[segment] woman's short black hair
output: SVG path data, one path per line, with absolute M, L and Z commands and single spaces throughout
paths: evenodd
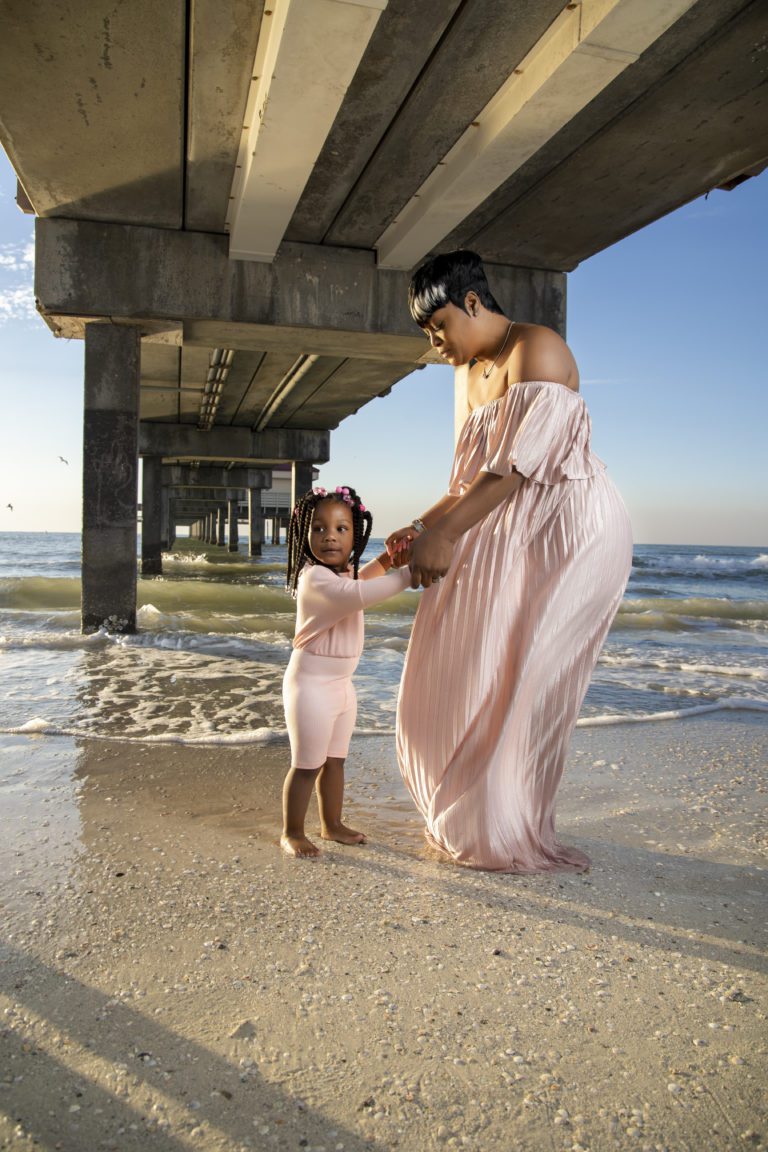
M 450 303 L 465 310 L 465 300 L 468 292 L 474 291 L 485 308 L 492 312 L 503 313 L 490 291 L 482 261 L 477 253 L 467 250 L 458 250 L 436 256 L 423 263 L 412 276 L 409 291 L 409 307 L 414 320 L 421 326 L 427 323 L 434 312 Z

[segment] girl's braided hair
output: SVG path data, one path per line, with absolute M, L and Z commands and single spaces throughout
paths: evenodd
M 354 488 L 339 485 L 332 493 L 321 487 L 314 487 L 295 504 L 289 525 L 287 545 L 288 550 L 286 588 L 295 598 L 299 574 L 305 564 L 313 565 L 319 563 L 312 554 L 309 545 L 309 531 L 314 510 L 321 501 L 330 500 L 345 504 L 351 509 L 353 525 L 353 548 L 350 558 L 353 566 L 354 578 L 358 578 L 359 562 L 370 536 L 372 528 L 372 515 L 364 506 Z

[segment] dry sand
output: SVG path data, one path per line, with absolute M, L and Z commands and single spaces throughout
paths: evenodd
M 3 930 L 0 996 L 0 1148 L 77 1150 L 385 1150 L 711 1150 L 768 1148 L 765 1102 L 766 1016 L 764 803 L 768 734 L 764 719 L 748 716 L 576 731 L 559 807 L 559 836 L 591 853 L 591 873 L 524 878 L 475 872 L 430 860 L 397 772 L 390 738 L 357 738 L 349 763 L 347 816 L 371 835 L 365 848 L 327 846 L 317 862 L 289 860 L 279 852 L 277 811 L 287 749 L 197 748 L 7 736 L 1 743 Z

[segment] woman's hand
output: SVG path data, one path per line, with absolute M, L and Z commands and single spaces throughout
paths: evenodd
M 420 586 L 427 588 L 444 576 L 451 562 L 456 541 L 440 528 L 436 527 L 419 534 L 412 542 L 410 551 L 411 587 L 416 588 Z

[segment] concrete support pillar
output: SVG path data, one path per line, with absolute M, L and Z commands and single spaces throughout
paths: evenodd
M 261 507 L 261 488 L 249 488 L 248 493 L 249 550 L 249 557 L 257 557 L 262 555 L 263 529 L 263 521 Z
M 142 519 L 141 542 L 141 572 L 143 576 L 162 575 L 162 520 L 163 498 L 161 479 L 161 457 L 147 456 L 142 460 Z
M 271 525 L 271 542 L 273 546 L 279 544 L 279 520 L 276 514 L 272 516 Z
M 238 514 L 239 500 L 237 498 L 228 500 L 228 552 L 237 552 L 239 547 L 239 533 Z
M 164 487 L 162 491 L 161 516 L 161 543 L 163 550 L 167 551 L 171 549 L 175 541 L 176 531 L 176 525 L 171 519 L 170 496 Z
M 210 545 L 216 544 L 218 532 L 218 511 L 212 511 L 206 515 L 206 529 L 205 542 Z
M 217 508 L 216 515 L 216 530 L 215 541 L 217 546 L 224 547 L 226 544 L 227 507 L 227 505 L 221 505 Z
M 85 360 L 83 477 L 82 584 L 81 624 L 83 632 L 94 632 L 104 625 L 116 631 L 135 632 L 136 626 L 138 437 L 140 362 L 140 335 L 138 329 L 124 325 L 88 323 L 85 335 Z
M 311 489 L 313 481 L 313 465 L 304 461 L 292 461 L 291 484 L 291 509 L 295 506 L 296 502 Z

